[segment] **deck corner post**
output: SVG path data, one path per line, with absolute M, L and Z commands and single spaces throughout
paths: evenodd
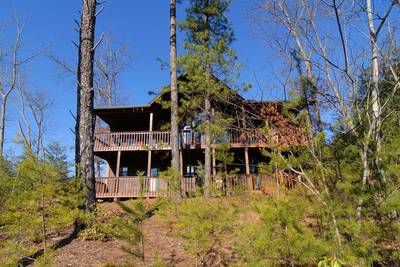
M 250 167 L 249 162 L 248 147 L 246 147 L 244 148 L 245 160 L 245 171 L 246 175 L 250 175 Z
M 150 177 L 151 176 L 151 172 L 152 156 L 152 152 L 149 148 L 148 152 L 148 156 L 147 169 L 147 177 Z
M 250 174 L 249 156 L 248 153 L 248 147 L 246 147 L 244 148 L 245 164 L 245 171 L 247 179 L 248 186 L 248 190 L 251 191 L 254 189 L 252 176 Z
M 216 173 L 216 157 L 215 148 L 212 148 L 212 173 L 215 177 Z
M 179 165 L 180 163 L 180 174 L 183 178 L 183 152 L 181 148 L 179 151 L 180 161 Z
M 149 146 L 148 150 L 148 154 L 147 171 L 147 177 L 150 177 L 151 175 L 151 167 L 152 157 L 151 146 Z M 153 131 L 153 112 L 151 112 L 149 118 L 149 132 Z M 151 133 L 150 134 L 150 145 L 152 142 L 152 137 Z
M 149 130 L 150 132 L 153 131 L 153 112 L 151 112 L 149 116 Z
M 116 173 L 116 177 L 119 177 L 120 175 L 120 168 L 121 154 L 121 150 L 118 150 L 117 157 Z

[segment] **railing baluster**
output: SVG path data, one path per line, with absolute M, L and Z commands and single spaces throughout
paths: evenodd
M 95 151 L 106 151 L 129 150 L 143 150 L 146 148 L 152 147 L 156 149 L 169 149 L 171 145 L 171 132 L 158 131 L 148 132 L 139 131 L 141 132 L 122 132 L 100 133 L 95 133 L 94 146 Z M 267 146 L 269 142 L 266 142 L 266 136 L 256 129 L 245 129 L 241 130 L 232 129 L 227 132 L 225 137 L 231 145 L 242 146 L 254 145 Z M 204 145 L 204 135 L 202 135 L 199 143 L 196 138 L 197 134 L 195 131 L 190 133 L 180 133 L 182 141 L 189 145 Z M 301 138 L 286 138 L 286 140 L 280 140 L 279 135 L 272 128 L 271 133 L 272 137 L 277 143 L 285 141 L 291 143 L 300 142 Z

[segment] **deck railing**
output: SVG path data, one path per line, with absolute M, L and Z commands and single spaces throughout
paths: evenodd
M 151 132 L 119 132 L 95 133 L 94 151 L 106 151 L 129 150 L 145 150 L 149 149 L 156 150 L 166 150 L 170 149 L 171 141 L 170 132 L 156 131 Z M 230 130 L 221 135 L 215 136 L 214 145 L 224 143 L 228 144 L 233 147 L 256 146 L 263 147 L 268 146 L 268 139 L 271 139 L 256 129 L 248 129 L 244 130 Z M 180 145 L 182 148 L 193 147 L 200 147 L 204 146 L 204 135 L 196 131 L 184 131 L 179 134 Z M 272 137 L 275 142 L 278 142 L 278 135 L 274 134 Z
M 170 149 L 170 132 L 153 131 L 151 132 L 121 132 L 99 133 L 95 133 L 95 137 L 94 148 L 95 151 L 105 151 L 128 150 L 137 150 L 156 149 L 160 150 L 165 149 Z
M 96 198 L 127 198 L 150 197 L 160 197 L 167 196 L 171 193 L 168 188 L 168 182 L 160 178 L 154 177 L 141 177 L 134 176 L 130 177 L 108 177 L 96 179 Z M 291 189 L 296 186 L 298 180 L 283 173 L 280 173 L 274 177 L 266 174 L 252 174 L 250 175 L 240 174 L 221 176 L 212 176 L 210 188 L 213 193 L 229 195 L 239 192 L 248 191 L 261 191 L 265 193 L 273 193 L 278 187 Z M 195 177 L 183 177 L 181 183 L 181 192 L 188 196 L 196 192 L 197 189 L 202 186 L 202 181 Z

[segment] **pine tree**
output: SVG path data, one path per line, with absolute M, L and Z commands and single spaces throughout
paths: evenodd
M 77 94 L 76 138 L 76 142 L 75 146 L 76 152 L 76 159 L 79 171 L 79 176 L 84 180 L 87 191 L 85 209 L 88 211 L 93 211 L 95 207 L 95 194 L 94 159 L 93 149 L 94 137 L 94 127 L 93 104 L 94 100 L 93 79 L 94 52 L 95 46 L 94 40 L 96 17 L 96 7 L 98 4 L 96 0 L 82 0 L 82 6 L 80 32 L 80 36 L 77 79 L 78 83 Z
M 61 179 L 66 180 L 68 177 L 69 172 L 68 167 L 68 157 L 66 153 L 65 152 L 65 148 L 64 148 L 57 142 L 50 142 L 52 143 L 48 144 L 45 150 L 45 159 L 47 162 L 55 167 L 61 178 Z
M 170 0 L 170 71 L 171 103 L 171 158 L 171 165 L 173 172 L 177 174 L 180 173 L 179 145 L 178 113 L 179 102 L 178 95 L 177 72 L 176 31 L 176 0 Z M 175 192 L 175 196 L 176 200 L 179 200 L 181 196 L 180 187 L 180 183 L 181 177 L 179 177 L 179 186 Z
M 17 164 L 15 173 L 10 175 L 4 181 L 7 196 L 2 202 L 2 210 L 0 214 L 0 225 L 2 225 L 2 242 L 0 246 L 0 254 L 7 255 L 7 262 L 11 265 L 22 259 L 29 261 L 33 260 L 27 257 L 38 249 L 39 243 L 45 263 L 52 247 L 48 241 L 50 236 L 58 233 L 72 226 L 75 219 L 81 216 L 81 212 L 78 207 L 83 204 L 82 195 L 79 190 L 80 186 L 77 179 L 71 179 L 66 181 L 61 178 L 57 170 L 57 166 L 47 162 L 38 160 L 36 156 L 27 151 L 22 160 Z
M 226 101 L 231 96 L 232 92 L 225 84 L 233 84 L 236 72 L 237 65 L 234 64 L 236 58 L 235 53 L 228 47 L 234 39 L 233 32 L 225 14 L 230 4 L 229 0 L 190 0 L 190 7 L 186 9 L 187 18 L 180 26 L 186 33 L 186 39 L 184 46 L 187 53 L 180 58 L 180 62 L 189 80 L 180 84 L 180 89 L 184 95 L 188 96 L 183 102 L 181 108 L 194 110 L 198 112 L 201 111 L 200 117 L 201 123 L 200 128 L 204 134 L 205 138 L 205 154 L 204 167 L 205 171 L 204 184 L 204 197 L 211 195 L 209 191 L 211 178 L 211 145 L 216 134 L 224 131 L 229 123 L 227 120 L 216 120 L 217 117 L 223 118 L 223 116 L 218 116 L 218 110 L 215 110 L 213 103 Z

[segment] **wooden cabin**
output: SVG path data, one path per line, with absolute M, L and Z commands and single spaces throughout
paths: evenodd
M 159 177 L 161 172 L 167 170 L 171 161 L 171 134 L 168 128 L 170 121 L 170 110 L 163 108 L 163 101 L 169 101 L 170 95 L 166 89 L 145 106 L 98 107 L 94 109 L 95 114 L 102 123 L 102 127 L 97 127 L 95 133 L 94 152 L 96 157 L 102 159 L 105 163 L 105 177 L 96 177 L 96 198 L 127 198 L 143 196 L 148 197 L 154 197 L 166 194 L 168 186 L 167 182 Z M 265 183 L 273 183 L 272 178 L 262 173 L 259 167 L 261 163 L 266 163 L 269 159 L 262 155 L 261 149 L 269 149 L 273 146 L 296 146 L 305 143 L 305 137 L 302 128 L 283 115 L 284 102 L 249 101 L 234 92 L 227 103 L 220 103 L 213 101 L 213 110 L 233 119 L 230 127 L 214 138 L 212 145 L 212 161 L 213 183 L 216 187 L 229 186 L 232 191 L 235 186 L 247 190 L 265 190 Z M 201 119 L 201 112 L 190 110 L 180 118 L 179 133 L 180 161 L 182 180 L 182 191 L 189 193 L 196 190 L 196 185 L 200 185 L 197 174 L 199 166 L 204 163 L 204 136 L 198 129 Z M 223 185 L 218 176 L 218 163 L 215 157 L 215 152 L 221 144 L 227 145 L 234 159 L 228 166 L 228 172 L 235 171 Z M 285 173 L 281 172 L 281 181 L 289 186 L 291 181 L 285 181 Z M 267 121 L 269 126 L 268 135 L 262 128 Z M 288 110 L 296 115 L 298 110 Z

